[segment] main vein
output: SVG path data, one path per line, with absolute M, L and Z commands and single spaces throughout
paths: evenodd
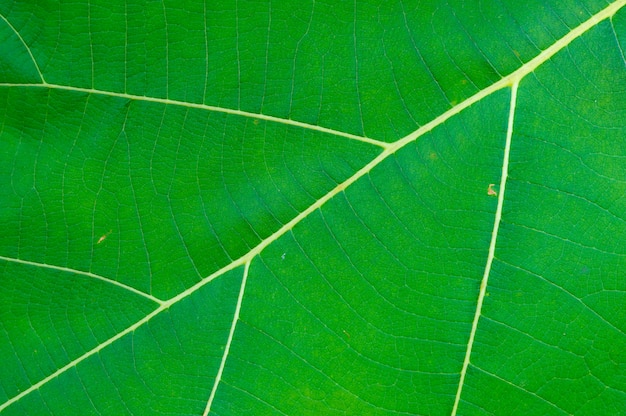
M 480 287 L 477 304 L 464 359 L 454 404 L 451 415 L 456 415 L 467 371 L 470 361 L 472 349 L 480 317 L 494 258 L 499 228 L 501 221 L 506 185 L 508 174 L 509 159 L 514 122 L 514 118 L 519 80 L 512 85 L 508 123 L 499 190 L 498 195 L 498 200 L 486 264 Z

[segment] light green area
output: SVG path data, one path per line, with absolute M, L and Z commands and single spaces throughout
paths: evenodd
M 0 6 L 0 388 L 0 415 L 201 415 L 210 401 L 212 415 L 450 415 L 454 404 L 492 238 L 500 184 L 512 89 L 499 88 L 382 160 L 385 145 L 408 135 L 521 67 L 608 4 L 599 1 L 259 2 L 127 2 L 98 0 L 86 2 L 3 2 Z M 626 13 L 622 11 L 599 23 L 520 80 L 515 107 L 508 178 L 493 263 L 457 415 L 613 415 L 626 409 L 626 108 Z M 336 134 L 331 130 L 378 140 L 380 145 Z M 243 299 L 239 297 L 246 262 L 250 263 Z M 231 334 L 233 318 L 240 306 L 239 321 Z M 173 298 L 157 315 L 144 318 Z

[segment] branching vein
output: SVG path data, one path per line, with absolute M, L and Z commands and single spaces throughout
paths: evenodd
M 219 384 L 223 373 L 232 342 L 237 323 L 238 322 L 244 295 L 250 264 L 249 260 L 245 265 L 241 286 L 231 326 L 220 365 L 204 412 L 202 416 L 207 416 L 209 413 Z
M 519 82 L 515 82 L 512 87 L 509 116 L 503 161 L 500 185 L 498 195 L 498 200 L 486 264 L 480 287 L 477 304 L 461 372 L 456 396 L 451 416 L 456 415 L 467 371 L 470 361 L 472 349 L 485 296 L 492 265 L 495 256 L 495 252 L 498 233 L 502 215 L 502 210 L 504 201 L 506 184 L 508 173 L 510 149 L 513 130 L 515 109 Z
M 40 268 L 45 268 L 73 274 L 80 275 L 95 279 L 100 280 L 109 284 L 114 285 L 148 299 L 158 304 L 163 304 L 163 301 L 149 294 L 117 281 L 92 273 L 64 267 L 42 263 L 35 262 L 19 259 L 2 256 L 0 256 L 0 260 L 20 264 L 32 266 Z
M 23 44 L 31 59 L 43 84 L 47 84 L 46 83 L 45 79 L 41 71 L 35 58 L 34 57 L 30 48 L 26 43 L 24 39 L 11 23 L 0 13 L 0 18 L 7 24 L 16 35 L 22 44 Z
M 255 119 L 263 120 L 297 127 L 342 137 L 367 143 L 384 148 L 388 148 L 389 144 L 381 141 L 336 130 L 293 120 L 273 116 L 233 109 L 170 99 L 107 91 L 89 88 L 76 87 L 57 84 L 45 83 L 37 84 L 0 83 L 0 87 L 46 88 L 50 89 L 72 91 L 98 95 L 116 97 L 136 101 L 152 102 L 161 104 L 192 108 L 215 112 L 230 114 Z

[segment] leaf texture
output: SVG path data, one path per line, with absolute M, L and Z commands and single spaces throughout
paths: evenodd
M 266 415 L 620 415 L 626 408 L 626 178 L 626 26 L 625 1 L 546 1 L 312 2 L 92 2 L 5 2 L 0 5 L 0 294 L 0 414 L 5 415 Z

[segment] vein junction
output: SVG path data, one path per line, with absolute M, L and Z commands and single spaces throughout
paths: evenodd
M 465 100 L 405 137 L 391 144 L 300 122 L 241 111 L 165 99 L 88 89 L 47 83 L 42 79 L 42 84 L 0 84 L 0 86 L 17 87 L 49 88 L 120 97 L 130 99 L 216 111 L 291 125 L 336 135 L 380 146 L 383 150 L 379 155 L 349 178 L 321 198 L 243 256 L 205 278 L 173 298 L 165 301 L 158 300 L 159 306 L 152 312 L 123 331 L 60 368 L 49 376 L 0 405 L 0 411 L 63 373 L 93 355 L 140 327 L 162 312 L 190 295 L 219 276 L 237 267 L 244 266 L 244 276 L 224 355 L 205 412 L 209 411 L 224 367 L 239 315 L 246 284 L 250 262 L 266 247 L 279 238 L 314 211 L 362 177 L 388 157 L 470 106 L 498 90 L 511 87 L 511 102 L 501 180 L 497 207 L 487 261 L 479 292 L 479 297 L 457 391 L 452 416 L 456 415 L 466 374 L 470 362 L 471 352 L 485 294 L 492 263 L 495 256 L 496 240 L 502 213 L 515 108 L 518 86 L 522 79 L 588 30 L 603 20 L 611 17 L 626 4 L 626 0 L 621 0 L 613 3 L 580 25 L 514 72 Z

